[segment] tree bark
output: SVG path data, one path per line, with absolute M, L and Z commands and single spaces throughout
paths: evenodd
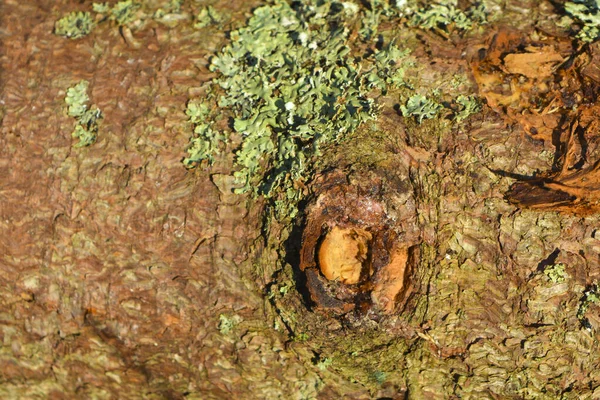
M 233 142 L 211 167 L 187 171 L 181 162 L 192 128 L 185 115 L 185 102 L 212 78 L 206 62 L 227 41 L 224 30 L 198 31 L 185 22 L 171 27 L 155 23 L 134 32 L 135 46 L 112 25 L 98 25 L 91 36 L 72 41 L 51 34 L 57 16 L 73 10 L 69 2 L 5 0 L 0 11 L 0 398 L 228 399 L 233 398 L 281 399 L 596 398 L 600 395 L 598 347 L 599 306 L 590 296 L 599 277 L 600 242 L 597 234 L 598 216 L 522 208 L 504 200 L 516 175 L 529 176 L 552 169 L 554 145 L 534 138 L 491 106 L 457 125 L 444 116 L 418 124 L 396 112 L 397 98 L 380 97 L 381 117 L 323 155 L 319 163 L 322 172 L 310 183 L 303 215 L 288 224 L 270 219 L 265 202 L 232 193 Z M 357 188 L 358 202 L 341 203 L 340 217 L 358 209 L 364 196 L 381 204 L 381 221 L 361 222 L 380 251 L 380 265 L 364 281 L 364 290 L 349 293 L 340 308 L 324 307 L 310 281 L 315 277 L 328 284 L 317 265 L 300 264 L 308 242 L 313 239 L 312 257 L 316 257 L 324 232 L 306 233 L 320 196 L 332 194 L 326 177 L 334 170 L 347 188 Z M 479 93 L 466 58 L 486 44 L 483 30 L 453 42 L 431 33 L 406 30 L 398 34 L 412 48 L 419 85 L 456 95 Z M 105 114 L 94 146 L 72 148 L 73 119 L 66 115 L 64 101 L 66 89 L 84 78 L 90 82 L 90 100 Z M 549 3 L 507 1 L 495 24 L 521 26 L 519 36 L 542 35 L 556 18 Z M 255 3 L 226 1 L 222 6 L 234 25 L 242 22 Z M 395 283 L 394 304 L 372 302 L 372 290 L 385 281 Z M 404 265 L 385 270 L 395 256 Z

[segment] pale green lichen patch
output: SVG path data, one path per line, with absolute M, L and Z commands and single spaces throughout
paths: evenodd
M 119 2 L 111 9 L 110 14 L 110 19 L 116 21 L 118 25 L 125 25 L 133 20 L 134 16 L 134 12 L 139 8 L 139 4 L 129 0 Z
M 65 100 L 68 107 L 68 115 L 72 117 L 79 118 L 85 113 L 87 109 L 87 105 L 89 98 L 87 94 L 87 90 L 89 86 L 89 82 L 83 80 L 74 86 L 67 89 Z
M 200 11 L 196 17 L 196 21 L 193 28 L 200 29 L 206 27 L 210 25 L 217 25 L 223 21 L 223 17 L 215 8 L 211 6 L 207 6 Z
M 67 90 L 65 101 L 67 105 L 67 114 L 72 117 L 77 119 L 77 124 L 72 133 L 72 137 L 80 140 L 74 147 L 82 147 L 91 145 L 96 141 L 98 130 L 98 120 L 103 117 L 101 111 L 95 106 L 88 107 L 89 97 L 87 93 L 89 82 L 83 80 Z
M 457 122 L 461 122 L 465 120 L 474 114 L 480 112 L 482 107 L 481 104 L 475 96 L 458 95 L 455 101 L 458 106 L 454 118 Z
M 232 332 L 235 327 L 243 320 L 239 315 L 233 315 L 219 314 L 219 321 L 218 328 L 221 334 L 226 335 Z
M 97 132 L 91 129 L 87 129 L 81 125 L 77 125 L 72 133 L 72 137 L 80 140 L 74 147 L 83 147 L 88 146 L 96 142 L 97 136 Z
M 410 97 L 405 104 L 400 106 L 403 116 L 408 117 L 414 117 L 420 125 L 424 119 L 429 119 L 434 118 L 443 107 L 442 105 L 420 94 L 417 94 Z
M 453 0 L 448 0 L 437 2 L 421 7 L 413 13 L 409 24 L 425 29 L 444 31 L 449 31 L 454 29 L 465 30 L 470 30 L 474 24 L 482 24 L 486 23 L 486 15 L 484 6 L 482 5 L 471 7 L 465 11 L 461 10 L 457 5 L 457 1 Z
M 179 23 L 184 21 L 187 22 L 189 21 L 189 15 L 185 12 L 183 8 L 184 4 L 184 0 L 171 0 L 160 5 L 160 7 L 152 14 L 152 18 L 156 21 L 170 28 L 175 28 Z
M 105 2 L 106 3 L 93 3 L 92 8 L 94 12 L 101 14 L 107 14 L 110 12 L 111 8 L 109 4 Z
M 222 133 L 211 128 L 210 110 L 206 104 L 193 101 L 189 101 L 187 106 L 186 113 L 191 123 L 194 124 L 194 134 L 187 149 L 188 155 L 184 160 L 185 166 L 191 166 L 206 160 L 212 164 L 214 154 L 218 152 L 219 148 L 219 144 L 226 141 L 226 136 Z
M 577 314 L 577 316 L 584 325 L 587 325 L 587 319 L 586 314 L 588 310 L 592 304 L 600 304 L 600 295 L 597 284 L 593 286 L 585 292 L 580 304 Z
M 596 40 L 600 34 L 600 0 L 575 0 L 575 1 L 565 3 L 565 10 L 570 16 L 574 18 L 583 25 L 577 34 L 577 37 L 584 42 L 592 42 Z
M 170 0 L 160 8 L 154 12 L 154 18 L 159 19 L 164 17 L 167 15 L 180 13 L 183 4 L 183 0 Z
M 107 3 L 93 3 L 93 10 L 97 13 L 107 16 L 110 20 L 115 21 L 119 26 L 126 25 L 135 19 L 135 13 L 141 6 L 139 3 L 131 0 L 125 0 L 117 3 L 112 7 Z
M 72 39 L 76 39 L 81 38 L 89 34 L 92 30 L 94 26 L 94 23 L 89 12 L 72 12 L 56 22 L 54 32 L 57 35 Z
M 238 193 L 250 192 L 275 199 L 275 207 L 282 214 L 295 215 L 295 205 L 302 195 L 299 189 L 311 174 L 313 159 L 321 154 L 323 144 L 338 142 L 364 122 L 376 118 L 377 107 L 368 94 L 374 90 L 384 91 L 390 85 L 402 85 L 403 73 L 397 62 L 407 54 L 392 43 L 362 56 L 351 55 L 348 26 L 358 17 L 358 6 L 350 7 L 346 3 L 313 1 L 290 4 L 286 1 L 278 0 L 271 5 L 257 8 L 245 27 L 231 33 L 232 42 L 212 59 L 210 69 L 221 74 L 215 81 L 223 91 L 218 106 L 233 112 L 233 128 L 241 137 L 242 144 L 235 154 L 238 171 L 234 174 L 240 186 Z M 201 135 L 195 134 L 189 153 L 215 148 L 209 143 L 200 144 Z M 187 158 L 188 164 L 199 159 L 192 155 Z
M 381 18 L 386 15 L 391 15 L 394 11 L 387 1 L 377 0 L 373 0 L 366 2 L 367 6 L 361 19 L 361 26 L 359 30 L 359 34 L 363 39 L 368 40 L 376 37 Z M 342 2 L 344 11 L 349 15 L 357 14 L 360 9 L 354 2 Z
M 332 365 L 333 361 L 331 358 L 326 357 L 324 358 L 318 358 L 314 360 L 315 365 L 318 369 L 322 371 L 326 370 Z
M 547 277 L 552 283 L 560 283 L 564 281 L 568 276 L 565 264 L 561 263 L 556 263 L 548 266 L 544 269 L 544 273 Z
M 260 173 L 261 161 L 271 159 L 272 167 L 259 189 L 262 194 L 269 195 L 279 185 L 292 186 L 293 182 L 302 179 L 312 152 L 318 152 L 321 142 L 337 140 L 345 133 L 356 128 L 361 122 L 374 116 L 373 104 L 362 94 L 356 65 L 347 56 L 351 49 L 346 45 L 347 33 L 342 29 L 332 30 L 327 24 L 328 4 L 319 10 L 306 7 L 298 15 L 287 3 L 277 2 L 275 6 L 263 7 L 256 10 L 247 27 L 236 32 L 237 39 L 212 61 L 211 69 L 221 72 L 225 77 L 218 82 L 228 93 L 221 98 L 220 105 L 237 109 L 234 129 L 244 137 L 243 145 L 237 153 L 237 163 L 241 168 L 235 175 L 244 186 L 239 192 L 253 190 L 252 179 Z M 308 29 L 311 24 L 316 24 L 318 29 Z
M 405 80 L 406 69 L 413 64 L 409 61 L 398 64 L 398 60 L 404 60 L 409 54 L 410 50 L 402 50 L 393 43 L 391 43 L 386 47 L 374 55 L 374 68 L 370 69 L 366 76 L 366 80 L 372 85 L 385 93 L 388 88 L 398 88 L 402 86 L 409 86 Z

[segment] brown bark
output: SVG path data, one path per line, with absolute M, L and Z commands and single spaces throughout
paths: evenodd
M 216 27 L 208 34 L 184 23 L 171 28 L 156 23 L 124 35 L 111 24 L 99 25 L 91 36 L 72 41 L 51 34 L 57 16 L 89 4 L 45 0 L 29 1 L 4 0 L 0 6 L 0 398 L 117 398 L 121 399 L 338 398 L 596 398 L 599 394 L 598 342 L 599 306 L 593 302 L 581 309 L 588 292 L 599 279 L 600 243 L 597 214 L 558 213 L 545 198 L 542 209 L 519 208 L 503 198 L 517 177 L 552 171 L 556 143 L 538 140 L 520 123 L 529 118 L 507 114 L 492 102 L 470 120 L 454 125 L 443 117 L 417 124 L 393 111 L 397 98 L 381 97 L 382 117 L 322 157 L 323 170 L 336 170 L 346 187 L 368 187 L 376 182 L 376 190 L 351 198 L 335 216 L 337 225 L 368 225 L 372 235 L 373 273 L 351 300 L 311 281 L 324 283 L 315 261 L 324 220 L 310 218 L 320 196 L 333 194 L 321 180 L 312 181 L 306 214 L 290 226 L 273 222 L 265 227 L 265 204 L 232 193 L 232 143 L 211 168 L 186 170 L 180 162 L 192 129 L 184 113 L 186 100 L 199 94 L 210 77 L 206 61 L 227 40 Z M 462 56 L 486 47 L 484 32 L 474 32 L 471 38 L 445 37 L 403 28 L 398 41 L 414 48 L 413 83 L 451 95 L 488 93 L 468 72 L 473 69 Z M 72 148 L 73 120 L 65 113 L 65 89 L 82 79 L 89 79 L 91 100 L 104 114 L 97 143 L 87 148 Z M 505 1 L 497 25 L 519 25 L 518 40 L 534 41 L 529 35 L 546 33 L 560 57 L 565 42 L 548 28 L 557 24 L 551 3 Z M 365 194 L 384 206 L 372 221 L 341 221 L 349 208 L 357 209 Z M 221 4 L 239 24 L 254 4 L 230 1 Z M 534 63 L 545 79 L 558 56 Z M 577 114 L 577 126 L 593 127 L 598 115 Z M 513 56 L 504 74 L 520 74 L 519 56 Z M 587 79 L 597 83 L 592 61 L 580 66 Z M 563 263 L 566 279 L 550 278 L 550 268 Z M 566 192 L 587 201 L 596 188 Z M 534 125 L 555 129 L 554 121 L 534 120 Z M 336 305 L 334 313 L 318 311 L 328 301 Z M 382 290 L 371 307 L 373 286 Z M 597 48 L 585 54 L 597 62 Z M 552 181 L 547 190 L 561 190 Z

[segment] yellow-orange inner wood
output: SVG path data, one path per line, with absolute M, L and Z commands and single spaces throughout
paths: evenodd
M 338 280 L 345 284 L 355 284 L 359 282 L 365 261 L 367 260 L 369 244 L 372 238 L 371 234 L 363 229 L 355 228 L 341 228 L 336 226 L 332 228 L 325 238 L 320 247 L 318 256 L 320 269 L 323 275 L 330 280 Z
M 380 272 L 372 293 L 372 298 L 373 302 L 386 312 L 390 312 L 394 310 L 396 297 L 403 291 L 404 281 L 408 259 L 408 248 L 397 248 L 391 255 L 390 261 Z

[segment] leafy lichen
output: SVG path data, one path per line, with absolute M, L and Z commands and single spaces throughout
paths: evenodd
M 89 82 L 83 80 L 74 86 L 67 89 L 65 100 L 68 107 L 68 115 L 72 117 L 79 118 L 86 112 L 87 108 L 87 102 L 89 101 L 89 97 L 87 94 L 87 90 L 89 86 Z
M 374 89 L 384 90 L 389 85 L 400 85 L 403 81 L 403 75 L 396 62 L 406 54 L 393 44 L 385 46 L 380 50 L 362 57 L 352 57 L 349 42 L 349 21 L 357 17 L 344 3 L 311 1 L 291 4 L 278 0 L 271 5 L 257 8 L 245 27 L 231 33 L 232 42 L 212 59 L 210 68 L 221 75 L 214 82 L 224 90 L 218 105 L 233 112 L 233 128 L 242 137 L 242 143 L 236 154 L 237 171 L 235 176 L 241 186 L 237 193 L 249 192 L 274 199 L 275 208 L 282 214 L 294 215 L 294 207 L 287 207 L 301 199 L 301 187 L 311 174 L 313 161 L 320 153 L 324 144 L 338 142 L 364 122 L 375 118 L 378 108 L 368 94 Z M 199 143 L 194 145 L 204 151 L 211 146 Z M 187 152 L 195 151 L 193 145 Z
M 111 10 L 111 14 L 110 19 L 116 21 L 118 25 L 125 25 L 133 20 L 135 9 L 139 8 L 139 4 L 136 3 L 131 0 L 125 0 L 117 3 Z
M 447 31 L 455 28 L 461 30 L 469 30 L 473 27 L 474 23 L 484 24 L 486 21 L 486 14 L 483 5 L 469 8 L 466 12 L 457 7 L 457 1 L 453 0 L 446 0 L 433 3 L 414 11 L 410 20 L 411 25 L 420 27 L 424 29 Z
M 126 0 L 116 3 L 112 8 L 106 3 L 93 3 L 93 10 L 97 13 L 107 15 L 109 19 L 115 21 L 120 26 L 126 25 L 135 19 L 135 12 L 142 6 L 137 2 L 130 0 Z
M 194 24 L 194 28 L 199 29 L 206 27 L 213 24 L 218 24 L 222 22 L 223 18 L 220 13 L 217 12 L 213 6 L 207 6 L 200 11 L 196 17 L 196 23 Z
M 241 316 L 236 315 L 232 315 L 220 314 L 219 319 L 218 329 L 222 335 L 226 335 L 230 333 L 242 320 Z
M 77 119 L 77 124 L 72 133 L 72 137 L 80 140 L 74 147 L 82 147 L 91 145 L 96 141 L 98 130 L 98 120 L 103 117 L 101 111 L 95 106 L 88 108 L 89 97 L 87 93 L 89 82 L 83 80 L 74 86 L 67 89 L 65 100 L 67 107 L 67 114 L 72 117 Z
M 571 2 L 567 2 L 564 7 L 567 14 L 579 21 L 582 25 L 582 28 L 578 32 L 577 37 L 584 42 L 592 42 L 596 40 L 600 34 L 600 0 L 576 0 Z
M 72 12 L 56 22 L 54 32 L 57 35 L 72 39 L 76 39 L 81 38 L 89 34 L 92 30 L 94 26 L 94 23 L 89 12 Z
M 107 3 L 93 3 L 92 7 L 94 12 L 101 14 L 107 14 L 110 12 L 111 8 L 109 4 Z
M 552 283 L 559 283 L 564 282 L 568 275 L 566 272 L 565 264 L 561 263 L 556 263 L 548 266 L 544 269 L 544 273 L 547 277 Z
M 455 100 L 458 106 L 458 109 L 455 114 L 454 118 L 457 122 L 461 122 L 466 119 L 472 115 L 477 113 L 481 111 L 481 105 L 477 98 L 474 96 L 459 95 Z
M 163 18 L 167 15 L 172 14 L 176 14 L 181 12 L 181 8 L 183 4 L 183 0 L 169 0 L 166 4 L 162 5 L 162 7 L 155 11 L 153 15 L 155 19 L 159 19 Z
M 577 314 L 578 319 L 585 325 L 588 325 L 588 320 L 587 322 L 586 314 L 589 308 L 593 304 L 600 304 L 600 294 L 597 285 L 593 285 L 590 289 L 585 292 L 583 297 L 580 303 L 579 308 Z
M 226 141 L 226 136 L 211 128 L 210 111 L 206 104 L 194 101 L 190 101 L 187 106 L 186 113 L 191 123 L 195 126 L 194 131 L 194 135 L 190 141 L 188 149 L 188 156 L 184 160 L 185 166 L 192 166 L 205 160 L 212 164 L 214 154 L 218 152 L 219 144 Z
M 412 96 L 407 100 L 406 105 L 401 105 L 400 108 L 404 117 L 414 117 L 420 125 L 424 119 L 430 119 L 435 117 L 442 108 L 443 106 L 422 95 L 417 94 Z
M 319 358 L 315 360 L 314 361 L 315 365 L 318 369 L 322 371 L 326 370 L 332 365 L 333 361 L 331 358 L 326 357 L 324 358 Z

